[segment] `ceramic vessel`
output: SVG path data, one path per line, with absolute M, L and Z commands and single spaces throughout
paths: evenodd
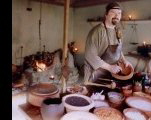
M 64 107 L 60 98 L 47 98 L 49 99 L 45 99 L 42 103 L 41 108 L 41 113 L 43 120 L 61 120 L 59 119 L 63 116 L 64 112 Z
M 133 108 L 135 108 L 143 112 L 150 117 L 151 117 L 151 100 L 147 98 L 143 97 L 135 96 L 131 96 L 127 98 L 126 99 L 125 101 L 127 105 Z
M 31 87 L 27 93 L 27 102 L 35 106 L 41 107 L 41 105 L 43 101 L 44 100 L 48 98 L 59 98 L 60 96 L 60 92 L 58 88 L 54 85 L 49 83 L 41 83 L 37 85 Z
M 64 96 L 62 100 L 67 112 L 76 111 L 88 111 L 92 108 L 94 107 L 94 101 L 90 99 L 92 98 L 89 97 L 84 95 L 76 94 L 71 94 Z M 71 105 L 65 101 L 69 98 L 71 98 L 72 97 L 79 97 L 86 100 L 89 104 L 85 106 L 79 106 Z M 78 99 L 77 101 L 73 100 L 72 101 L 76 103 L 80 103 L 80 102 Z
M 130 67 L 132 66 L 125 67 L 125 65 L 121 63 L 119 65 L 122 69 L 122 71 L 118 72 L 120 73 L 114 74 L 112 72 L 112 76 L 117 79 L 120 80 L 127 80 L 132 78 L 134 73 L 134 68 Z
M 126 85 L 128 86 L 123 86 L 122 89 L 122 91 L 125 97 L 131 96 L 132 94 L 132 85 Z
M 111 107 L 119 109 L 117 108 L 120 108 L 122 106 L 123 102 L 125 99 L 124 95 L 120 93 L 116 92 L 108 92 L 107 96 L 108 96 L 109 103 Z
M 126 119 L 127 120 L 148 120 L 148 116 L 146 114 L 139 110 L 134 108 L 127 108 L 123 110 L 123 113 Z

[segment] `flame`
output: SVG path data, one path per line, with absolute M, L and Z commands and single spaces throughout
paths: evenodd
M 132 15 L 130 15 L 128 16 L 129 20 L 132 20 Z
M 40 63 L 36 61 L 37 71 L 40 72 L 47 70 L 46 69 L 46 65 L 44 63 Z
M 79 49 L 75 47 L 73 50 L 73 52 L 77 52 L 78 50 Z
M 146 44 L 145 40 L 143 43 L 144 47 Z
M 49 79 L 53 80 L 54 78 L 54 76 L 52 75 L 50 75 Z

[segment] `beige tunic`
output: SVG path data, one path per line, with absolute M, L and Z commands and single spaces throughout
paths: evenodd
M 84 79 L 86 81 L 88 81 L 93 71 L 99 69 L 97 68 L 101 68 L 105 61 L 106 62 L 110 64 L 112 64 L 113 63 L 109 63 L 108 60 L 104 61 L 101 57 L 105 52 L 109 45 L 114 45 L 118 44 L 118 41 L 116 37 L 115 30 L 113 29 L 107 28 L 108 34 L 108 36 L 107 38 L 107 35 L 105 27 L 103 23 L 100 24 L 96 26 L 89 32 L 86 43 L 85 54 L 85 72 L 84 70 L 85 74 Z M 110 38 L 109 39 L 109 43 L 108 41 L 108 37 Z M 121 57 L 123 56 L 121 53 Z

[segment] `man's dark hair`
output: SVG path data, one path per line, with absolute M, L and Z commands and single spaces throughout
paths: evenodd
M 121 9 L 121 6 L 116 2 L 113 2 L 109 3 L 106 7 L 106 14 L 108 14 L 109 10 L 112 9 Z

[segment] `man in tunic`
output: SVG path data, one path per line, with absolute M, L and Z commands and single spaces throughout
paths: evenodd
M 87 37 L 85 52 L 85 63 L 84 70 L 85 74 L 84 77 L 84 81 L 90 81 L 95 82 L 99 77 L 104 78 L 110 77 L 112 72 L 113 73 L 115 74 L 121 71 L 123 69 L 117 64 L 119 61 L 124 63 L 125 67 L 131 65 L 124 57 L 123 53 L 122 52 L 122 48 L 121 35 L 119 31 L 117 26 L 121 19 L 122 10 L 119 4 L 115 2 L 112 3 L 108 4 L 106 7 L 106 11 L 104 19 L 104 21 L 98 25 L 93 28 L 89 33 Z

